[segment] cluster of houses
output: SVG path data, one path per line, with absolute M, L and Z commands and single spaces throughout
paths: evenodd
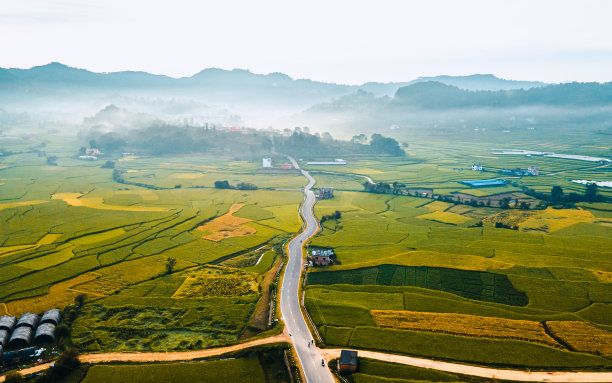
M 332 187 L 323 187 L 318 189 L 317 189 L 315 193 L 316 198 L 320 200 L 333 198 L 334 194 L 334 188 Z
M 93 161 L 98 160 L 98 157 L 104 154 L 99 149 L 91 148 L 87 148 L 84 155 L 81 155 L 77 158 L 84 160 L 89 160 Z
M 505 175 L 524 176 L 535 176 L 539 175 L 539 169 L 535 166 L 531 166 L 527 168 L 519 168 L 511 169 L 505 168 L 500 171 L 500 173 Z
M 29 346 L 35 343 L 40 344 L 51 343 L 55 343 L 55 330 L 61 319 L 61 312 L 56 309 L 52 309 L 45 312 L 40 318 L 38 314 L 28 312 L 24 314 L 18 319 L 14 316 L 6 315 L 0 317 L 0 352 L 3 362 L 11 353 L 3 351 L 9 349 L 21 349 Z
M 262 167 L 265 169 L 271 169 L 273 168 L 272 159 L 270 158 L 263 158 L 262 161 Z M 289 163 L 282 163 L 277 167 L 284 170 L 288 170 L 293 169 L 293 165 Z
M 312 261 L 315 266 L 325 266 L 330 264 L 335 254 L 333 249 L 312 249 L 311 252 L 311 257 Z

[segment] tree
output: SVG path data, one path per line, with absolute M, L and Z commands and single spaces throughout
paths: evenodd
M 561 202 L 564 196 L 563 188 L 557 185 L 552 187 L 551 192 L 550 199 L 553 204 Z
M 56 327 L 55 332 L 55 336 L 58 342 L 59 343 L 61 339 L 66 338 L 68 337 L 70 333 L 70 329 L 65 323 L 61 323 Z
M 226 180 L 222 181 L 215 181 L 214 183 L 214 187 L 218 189 L 230 189 L 232 188 L 228 181 Z
M 586 188 L 585 192 L 584 197 L 586 201 L 591 202 L 597 201 L 598 197 L 597 199 L 598 185 L 593 182 L 586 184 Z
M 102 166 L 102 168 L 105 168 L 114 169 L 115 165 L 115 162 L 113 161 L 107 160 Z
M 168 257 L 165 265 L 166 271 L 167 274 L 171 274 L 173 272 L 175 264 L 176 264 L 176 259 L 171 257 Z
M 88 296 L 84 293 L 79 293 L 75 298 L 75 304 L 78 308 L 82 307 L 87 297 Z
M 360 135 L 356 135 L 351 138 L 351 142 L 355 144 L 366 145 L 368 140 L 367 136 L 364 134 L 358 134 Z
M 404 156 L 405 152 L 401 149 L 398 143 L 395 139 L 383 136 L 379 134 L 372 134 L 370 142 L 370 149 L 375 153 L 381 153 L 388 154 L 394 156 Z

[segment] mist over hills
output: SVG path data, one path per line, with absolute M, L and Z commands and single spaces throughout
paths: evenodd
M 545 85 L 539 82 L 516 81 L 500 79 L 492 75 L 444 76 L 420 78 L 415 81 L 386 83 L 370 82 L 360 85 L 348 85 L 327 83 L 304 79 L 294 79 L 282 73 L 258 74 L 243 69 L 226 70 L 215 68 L 207 68 L 190 77 L 175 78 L 143 72 L 130 71 L 103 73 L 92 72 L 84 69 L 73 68 L 57 62 L 28 69 L 0 68 L 0 96 L 10 95 L 14 97 L 25 96 L 31 97 L 58 94 L 67 90 L 90 91 L 112 90 L 133 91 L 147 90 L 152 91 L 162 89 L 171 91 L 175 94 L 198 95 L 222 95 L 231 93 L 236 100 L 256 93 L 260 100 L 274 96 L 275 101 L 305 102 L 314 103 L 341 96 L 360 89 L 373 93 L 378 96 L 394 94 L 401 87 L 415 83 L 427 81 L 436 81 L 469 90 L 492 90 L 526 88 Z M 293 97 L 287 101 L 287 96 Z
M 459 129 L 478 126 L 506 128 L 510 126 L 554 126 L 559 123 L 576 125 L 589 124 L 591 128 L 608 129 L 612 124 L 612 83 L 571 83 L 550 85 L 541 82 L 506 80 L 487 74 L 423 77 L 411 81 L 386 83 L 370 82 L 359 85 L 334 84 L 304 79 L 294 79 L 283 73 L 258 74 L 242 69 L 227 70 L 215 68 L 207 68 L 189 77 L 176 78 L 135 71 L 98 73 L 54 63 L 28 69 L 0 68 L 0 112 L 2 128 L 7 128 L 19 113 L 54 116 L 70 114 L 79 122 L 112 104 L 141 116 L 149 116 L 145 120 L 158 118 L 167 122 L 208 123 L 262 127 L 272 126 L 279 127 L 306 126 L 349 135 L 355 131 L 371 133 L 391 129 L 411 129 L 431 126 Z M 138 123 L 129 119 L 124 123 Z

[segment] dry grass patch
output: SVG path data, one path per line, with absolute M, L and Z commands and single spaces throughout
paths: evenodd
M 78 285 L 94 280 L 97 276 L 91 273 L 87 273 L 56 284 L 50 287 L 48 293 L 40 296 L 13 301 L 5 303 L 6 309 L 10 315 L 20 315 L 26 312 L 42 312 L 52 308 L 63 308 L 67 305 L 74 302 L 75 297 L 80 293 L 71 289 Z
M 453 204 L 441 201 L 434 201 L 430 203 L 425 205 L 424 207 L 433 212 L 439 211 L 443 211 L 455 205 L 453 205 Z
M 583 352 L 587 352 L 605 355 L 612 355 L 612 333 L 601 329 L 585 322 L 573 321 L 548 321 L 546 324 L 553 335 L 559 338 L 576 351 Z
M 604 283 L 612 283 L 612 272 L 597 270 L 596 271 L 592 271 L 593 273 L 597 278 L 599 282 Z
M 256 233 L 254 228 L 244 225 L 244 224 L 252 221 L 245 218 L 237 217 L 233 215 L 245 205 L 243 204 L 233 204 L 230 208 L 229 212 L 206 223 L 198 227 L 197 230 L 204 232 L 203 238 L 211 241 L 218 242 L 224 239 L 233 237 L 244 236 Z
M 533 231 L 554 232 L 568 227 L 578 223 L 597 223 L 603 225 L 610 223 L 609 221 L 602 221 L 595 217 L 589 210 L 581 209 L 555 209 L 549 206 L 547 209 L 539 211 L 524 211 L 512 209 L 503 211 L 483 220 L 483 222 L 493 225 L 498 222 L 511 227 L 515 226 L 524 231 Z
M 518 227 L 523 230 L 539 230 L 544 229 L 549 232 L 553 232 L 573 225 L 579 223 L 591 223 L 596 219 L 589 210 L 577 209 L 554 209 L 551 207 L 548 208 L 533 215 L 524 221 Z
M 145 206 L 126 206 L 108 205 L 104 203 L 102 197 L 81 198 L 85 195 L 81 193 L 57 193 L 52 195 L 52 199 L 58 199 L 63 200 L 68 204 L 72 206 L 78 206 L 104 210 L 116 210 L 136 212 L 159 212 L 168 211 L 168 208 Z
M 26 201 L 16 202 L 4 203 L 0 204 L 0 210 L 2 210 L 16 207 L 27 206 L 45 203 L 49 201 L 41 200 L 33 200 L 31 201 Z
M 450 313 L 436 313 L 405 311 L 379 310 L 371 310 L 371 314 L 378 327 L 444 333 L 464 336 L 503 339 L 513 339 L 539 343 L 555 346 L 560 346 L 556 341 L 546 334 L 544 326 L 540 323 L 535 321 L 519 320 Z
M 213 296 L 220 297 L 234 297 L 258 293 L 258 284 L 255 275 L 240 270 L 221 267 L 212 267 L 212 266 L 190 271 L 186 273 L 187 277 L 183 283 L 176 291 L 173 295 L 173 298 L 197 298 Z

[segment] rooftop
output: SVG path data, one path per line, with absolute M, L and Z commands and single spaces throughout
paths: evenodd
M 344 365 L 349 365 L 356 366 L 357 364 L 358 359 L 358 355 L 357 351 L 345 350 L 341 350 L 340 361 L 339 359 L 339 364 Z
M 486 180 L 480 180 L 464 181 L 460 181 L 459 183 L 472 187 L 484 187 L 503 186 L 507 184 L 504 180 L 496 179 L 488 179 Z

